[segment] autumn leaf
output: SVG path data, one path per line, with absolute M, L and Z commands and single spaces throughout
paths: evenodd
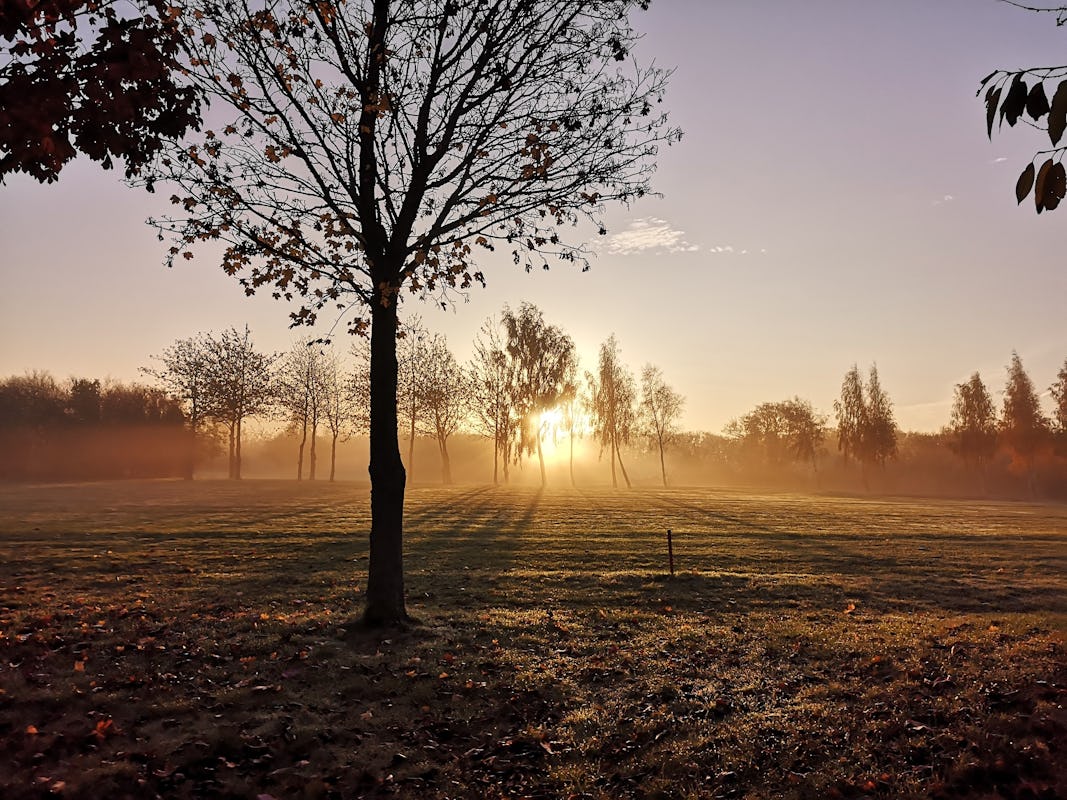
M 32 725 L 27 725 L 26 730 L 25 728 L 25 733 L 29 735 L 36 735 L 40 732 L 37 727 L 31 724 Z
M 850 602 L 846 607 L 843 613 L 847 615 L 852 615 L 857 609 L 856 604 Z

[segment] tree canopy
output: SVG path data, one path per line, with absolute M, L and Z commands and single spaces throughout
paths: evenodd
M 43 0 L 8 0 L 0 4 L 0 183 L 11 173 L 24 172 L 43 182 L 55 181 L 64 166 L 80 152 L 110 169 L 115 158 L 125 162 L 127 177 L 135 174 L 168 142 L 199 126 L 200 97 L 194 88 L 183 83 L 179 61 L 181 33 L 171 4 L 163 0 Z
M 1055 210 L 1067 192 L 1067 173 L 1062 162 L 1067 143 L 1061 144 L 1067 125 L 1067 64 L 1011 70 L 996 70 L 980 81 L 979 95 L 984 91 L 987 133 L 991 138 L 994 124 L 1000 128 L 1006 122 L 1010 128 L 1022 121 L 1046 131 L 1052 147 L 1038 152 L 1022 171 L 1016 183 L 1016 197 L 1019 204 L 1032 193 L 1037 213 Z M 1027 11 L 1054 13 L 1058 26 L 1067 23 L 1067 6 L 1053 7 L 1021 7 Z

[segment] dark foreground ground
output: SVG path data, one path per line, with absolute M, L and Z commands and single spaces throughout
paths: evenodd
M 405 633 L 369 634 L 354 629 L 366 567 L 366 491 L 356 486 L 283 482 L 159 482 L 0 488 L 0 798 L 180 798 L 532 797 L 543 798 L 1067 798 L 1067 671 L 1063 635 L 1067 611 L 1067 507 L 873 500 L 686 490 L 542 492 L 485 488 L 419 489 L 408 494 L 408 589 L 417 625 Z M 667 577 L 665 529 L 674 530 L 678 576 Z

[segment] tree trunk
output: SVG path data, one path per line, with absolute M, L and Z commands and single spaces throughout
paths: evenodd
M 662 439 L 658 441 L 659 447 L 659 452 L 661 467 L 662 481 L 665 488 L 668 486 L 667 478 L 665 469 L 664 452 Z
M 242 419 L 238 419 L 236 425 L 235 457 L 234 462 L 234 478 L 239 481 L 242 477 L 241 449 L 242 429 Z
M 228 479 L 235 479 L 235 423 L 231 421 L 228 428 Z
M 300 481 L 303 479 L 303 470 L 304 450 L 306 445 L 307 433 L 307 424 L 305 419 L 302 428 L 302 436 L 298 451 L 298 463 L 297 480 Z
M 542 488 L 546 487 L 546 475 L 540 431 L 538 431 L 537 444 L 537 452 L 539 460 L 540 475 Z
M 446 485 L 451 485 L 453 481 L 451 472 L 449 455 L 447 449 L 447 437 L 439 436 L 438 439 L 439 447 L 442 463 L 442 482 Z
M 334 482 L 335 478 L 336 456 L 336 448 L 338 437 L 338 433 L 332 433 L 331 448 L 329 481 Z
M 569 464 L 570 480 L 572 488 L 576 487 L 574 475 L 574 437 L 573 426 L 570 431 L 570 443 Z
M 619 466 L 625 481 L 627 490 L 633 487 L 629 478 L 621 457 L 621 449 L 616 446 L 616 453 L 618 460 Z
M 371 388 L 370 448 L 371 516 L 370 549 L 364 623 L 374 626 L 402 624 L 407 618 L 404 595 L 403 552 L 403 513 L 406 473 L 400 454 L 397 424 L 397 386 L 398 368 L 396 351 L 397 311 L 394 297 L 383 300 L 377 297 L 372 307 L 370 382 Z
M 612 488 L 617 490 L 618 486 L 616 468 L 616 445 L 613 431 L 610 438 L 610 456 L 612 480 Z
M 409 435 L 409 443 L 407 465 L 407 476 L 413 481 L 414 470 L 413 469 L 413 462 L 415 439 L 415 412 L 413 403 L 411 407 L 411 421 Z
M 494 486 L 498 485 L 500 444 L 499 437 L 499 433 L 494 433 L 494 455 L 493 478 L 493 482 Z
M 193 480 L 196 460 L 197 428 L 195 423 L 190 421 L 189 431 L 188 450 L 184 473 L 185 480 Z

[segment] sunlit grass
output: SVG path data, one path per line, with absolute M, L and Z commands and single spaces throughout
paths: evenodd
M 0 488 L 0 793 L 5 797 L 211 797 L 502 796 L 823 797 L 1029 796 L 1066 791 L 1063 630 L 1067 614 L 1067 509 L 1061 506 L 897 501 L 685 490 L 618 492 L 488 488 L 418 489 L 408 493 L 407 535 L 409 609 L 419 622 L 409 632 L 369 634 L 353 631 L 366 577 L 367 487 L 287 482 L 154 482 Z M 667 575 L 665 529 L 674 531 L 677 576 Z

